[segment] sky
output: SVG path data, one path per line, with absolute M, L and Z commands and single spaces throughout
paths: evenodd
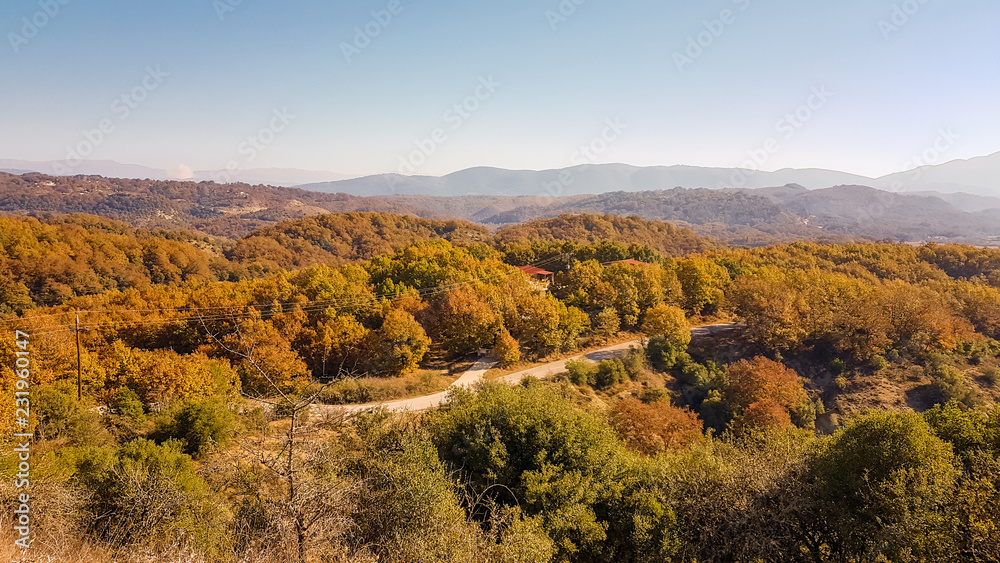
M 353 1 L 177 0 L 150 3 L 121 0 L 4 0 L 0 5 L 0 77 L 0 158 L 34 160 L 103 159 L 172 170 L 285 167 L 360 175 L 392 172 L 438 175 L 476 166 L 540 170 L 590 163 L 779 168 L 826 168 L 872 176 L 1000 151 L 1000 3 L 995 0 L 536 0 L 357 0 Z

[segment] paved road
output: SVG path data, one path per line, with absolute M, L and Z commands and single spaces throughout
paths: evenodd
M 641 340 L 634 340 L 602 348 L 597 350 L 512 373 L 496 380 L 511 384 L 517 384 L 525 377 L 544 379 L 565 371 L 565 365 L 567 361 L 585 358 L 595 362 L 616 357 L 631 347 L 641 345 Z M 393 412 L 426 410 L 445 404 L 448 391 L 425 396 L 388 402 L 357 405 L 330 406 L 314 405 L 315 411 L 338 411 L 351 414 L 382 406 Z M 479 360 L 457 380 L 451 384 L 450 388 L 461 387 L 469 388 L 482 381 L 484 374 L 496 364 L 495 360 Z M 692 337 L 709 336 L 737 328 L 738 323 L 724 323 L 691 328 Z

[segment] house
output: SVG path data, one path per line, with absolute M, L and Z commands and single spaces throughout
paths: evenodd
M 529 266 L 517 266 L 517 268 L 526 274 L 526 275 L 535 280 L 547 283 L 552 283 L 554 278 L 554 273 L 543 269 L 528 265 Z

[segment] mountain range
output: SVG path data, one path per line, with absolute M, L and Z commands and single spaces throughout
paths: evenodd
M 60 161 L 33 161 L 6 159 L 0 159 L 0 171 L 15 174 L 34 172 L 57 176 L 89 175 L 120 178 L 162 180 L 186 180 L 199 181 L 240 182 L 288 187 L 303 184 L 347 179 L 349 175 L 334 172 L 305 170 L 288 168 L 259 168 L 233 171 L 219 170 L 192 170 L 184 166 L 179 166 L 173 169 L 159 169 L 104 160 Z
M 182 166 L 172 170 L 158 169 L 103 160 L 87 160 L 74 163 L 55 161 L 0 160 L 0 171 L 13 173 L 36 172 L 52 175 L 92 175 L 131 179 L 212 181 L 299 187 L 313 191 L 368 196 L 409 194 L 447 196 L 469 195 L 553 197 L 621 191 L 646 191 L 675 188 L 764 188 L 795 184 L 812 190 L 842 185 L 861 185 L 892 192 L 920 193 L 942 197 L 960 209 L 974 211 L 1000 206 L 1000 151 L 991 155 L 925 166 L 876 178 L 826 169 L 784 169 L 773 171 L 688 166 L 684 165 L 640 167 L 623 164 L 587 164 L 569 168 L 538 171 L 475 167 L 439 177 L 384 174 L 354 178 L 338 172 L 272 168 L 255 168 L 228 173 L 216 170 L 191 170 Z M 946 198 L 938 194 L 966 194 Z
M 783 169 L 771 172 L 734 168 L 710 168 L 680 165 L 670 166 L 638 167 L 622 164 L 587 164 L 564 169 L 536 171 L 477 167 L 439 177 L 387 174 L 301 185 L 297 186 L 308 190 L 366 196 L 407 194 L 448 196 L 461 195 L 536 196 L 543 198 L 622 191 L 630 192 L 669 189 L 674 187 L 719 189 L 730 188 L 763 188 L 796 184 L 812 190 L 841 185 L 861 185 L 892 192 L 923 192 L 960 193 L 989 198 L 985 200 L 963 197 L 961 207 L 1000 206 L 1000 152 L 988 156 L 953 161 L 935 166 L 926 166 L 877 178 L 824 169 Z

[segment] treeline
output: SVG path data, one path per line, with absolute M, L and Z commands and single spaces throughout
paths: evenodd
M 275 268 L 295 269 L 319 264 L 338 265 L 368 260 L 378 255 L 391 253 L 417 241 L 440 238 L 455 243 L 489 243 L 493 237 L 486 228 L 462 221 L 436 221 L 401 215 L 373 213 L 323 214 L 295 221 L 285 222 L 259 230 L 236 242 L 225 254 L 229 259 L 242 263 L 258 263 Z
M 224 275 L 229 263 L 216 257 L 217 242 L 205 237 L 181 231 L 146 231 L 129 227 L 121 223 L 87 215 L 74 215 L 48 219 L 0 217 L 0 315 L 40 306 L 57 305 L 77 296 L 146 286 L 152 284 L 174 284 L 196 279 L 215 280 Z
M 597 245 L 584 236 L 538 244 L 496 244 L 504 235 L 503 230 L 496 240 L 486 228 L 460 221 L 436 221 L 401 215 L 362 212 L 322 215 L 280 223 L 235 241 L 180 231 L 136 229 L 111 220 L 85 215 L 56 215 L 45 217 L 0 217 L 0 313 L 16 312 L 36 306 L 55 306 L 77 296 L 92 295 L 111 289 L 137 288 L 152 284 L 173 284 L 187 280 L 228 281 L 255 279 L 284 270 L 293 270 L 321 264 L 331 266 L 365 262 L 379 255 L 390 254 L 421 240 L 442 239 L 461 245 L 485 244 L 498 247 L 505 261 L 518 266 L 559 256 L 565 270 L 574 260 L 596 258 L 606 261 L 635 258 L 645 261 L 659 261 L 662 249 L 681 254 L 710 245 L 690 232 L 664 223 L 627 219 L 630 229 L 612 233 Z M 576 219 L 581 225 L 606 218 L 583 216 Z

